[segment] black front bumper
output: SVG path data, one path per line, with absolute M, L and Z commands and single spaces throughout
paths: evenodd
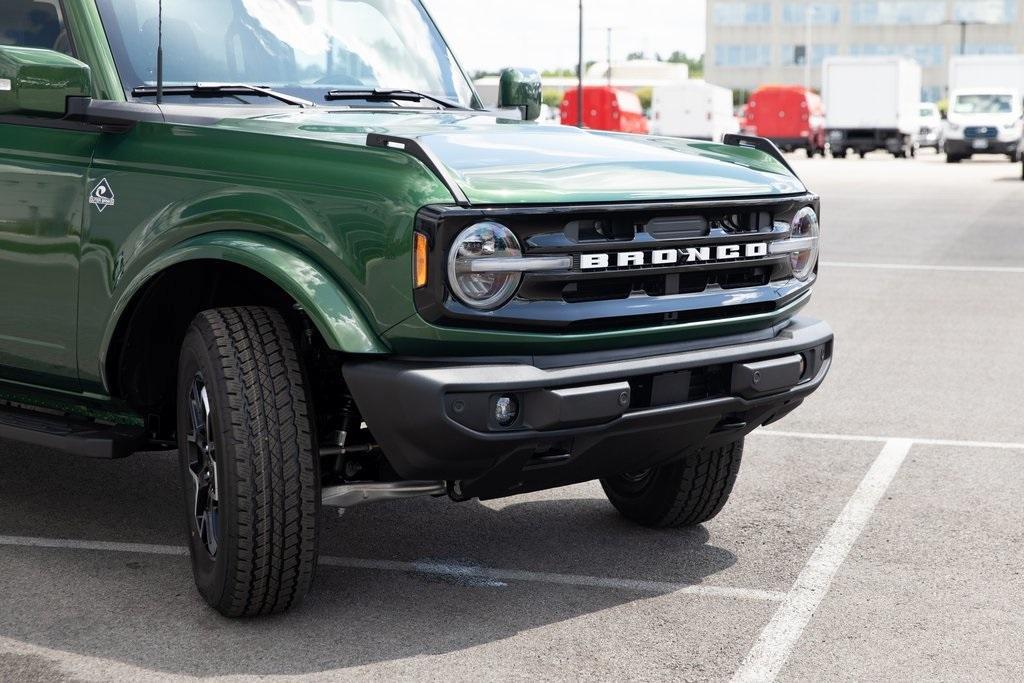
M 956 156 L 970 156 L 976 154 L 989 154 L 1012 155 L 1018 150 L 1019 141 L 1009 142 L 986 138 L 977 138 L 975 139 L 947 139 L 944 143 L 944 149 L 946 153 Z M 984 142 L 984 147 L 974 146 L 976 141 Z
M 774 337 L 667 353 L 663 348 L 629 358 L 553 367 L 494 359 L 462 363 L 419 360 L 357 361 L 345 365 L 344 376 L 370 430 L 383 449 L 391 465 L 402 478 L 458 481 L 463 496 L 488 498 L 570 484 L 666 463 L 698 448 L 730 442 L 790 412 L 821 384 L 831 365 L 833 334 L 827 323 L 796 317 Z M 493 411 L 499 397 L 512 397 L 519 408 L 517 419 L 508 427 L 497 424 Z

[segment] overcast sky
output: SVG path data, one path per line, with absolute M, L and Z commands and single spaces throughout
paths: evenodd
M 424 0 L 466 70 L 471 73 L 478 70 L 494 71 L 507 66 L 520 66 L 541 69 L 570 68 L 577 62 L 578 0 L 517 0 L 513 3 L 490 0 Z M 677 49 L 694 56 L 703 52 L 705 40 L 705 0 L 585 0 L 585 59 L 589 60 L 605 60 L 608 26 L 613 28 L 613 59 L 622 59 L 630 52 L 644 50 L 651 54 L 658 52 L 666 57 Z

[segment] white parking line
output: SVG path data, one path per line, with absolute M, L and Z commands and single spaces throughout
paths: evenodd
M 826 268 L 878 269 L 889 270 L 923 271 L 940 272 L 981 273 L 1014 274 L 1024 274 L 1024 267 L 972 266 L 914 264 L 878 263 L 824 261 L 821 265 Z
M 768 429 L 761 429 L 751 432 L 753 436 L 768 436 L 817 440 L 827 440 L 861 442 L 883 443 L 906 437 L 872 436 L 825 433 L 812 433 L 796 432 Z M 996 442 L 926 438 L 916 438 L 908 438 L 918 445 L 925 445 L 969 448 L 1015 450 L 1024 450 L 1024 443 L 1008 442 Z
M 908 439 L 894 439 L 887 442 L 823 541 L 815 550 L 781 605 L 763 630 L 733 678 L 733 682 L 773 681 L 779 674 L 828 590 L 837 572 L 868 522 L 873 512 L 901 466 L 914 443 Z
M 446 577 L 459 580 L 516 581 L 586 587 L 595 587 L 655 594 L 659 595 L 677 593 L 710 597 L 776 602 L 780 602 L 786 597 L 785 593 L 755 589 L 576 575 L 451 564 L 435 561 L 412 562 L 343 557 L 321 556 L 320 565 L 355 569 L 390 571 Z M 188 556 L 188 549 L 184 546 L 12 536 L 0 536 L 0 546 L 25 547 L 115 552 L 173 556 Z

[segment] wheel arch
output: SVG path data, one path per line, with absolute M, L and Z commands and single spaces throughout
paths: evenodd
M 163 253 L 139 271 L 118 294 L 100 349 L 101 374 L 105 389 L 112 395 L 124 399 L 129 392 L 125 376 L 126 359 L 144 352 L 140 346 L 169 344 L 172 340 L 153 338 L 188 323 L 200 310 L 226 304 L 268 304 L 302 310 L 328 350 L 350 354 L 382 354 L 388 351 L 343 288 L 320 266 L 293 247 L 268 237 L 242 232 L 219 232 L 194 237 Z M 212 291 L 207 295 L 206 288 L 230 290 L 230 294 L 219 297 Z M 162 349 L 162 358 L 168 354 L 169 349 Z

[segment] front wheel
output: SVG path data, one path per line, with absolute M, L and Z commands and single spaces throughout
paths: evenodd
M 198 314 L 187 332 L 179 358 L 177 423 L 179 455 L 194 577 L 200 594 L 214 608 L 227 617 L 253 616 L 282 612 L 301 601 L 311 587 L 316 566 L 320 499 L 319 477 L 304 378 L 291 333 L 281 315 L 273 309 L 246 307 L 211 310 Z
M 600 480 L 601 484 L 612 505 L 625 517 L 641 525 L 657 528 L 679 528 L 697 525 L 712 519 L 722 510 L 730 495 L 740 468 L 744 443 L 742 438 L 723 447 L 700 451 L 679 461 L 640 472 L 618 475 Z

